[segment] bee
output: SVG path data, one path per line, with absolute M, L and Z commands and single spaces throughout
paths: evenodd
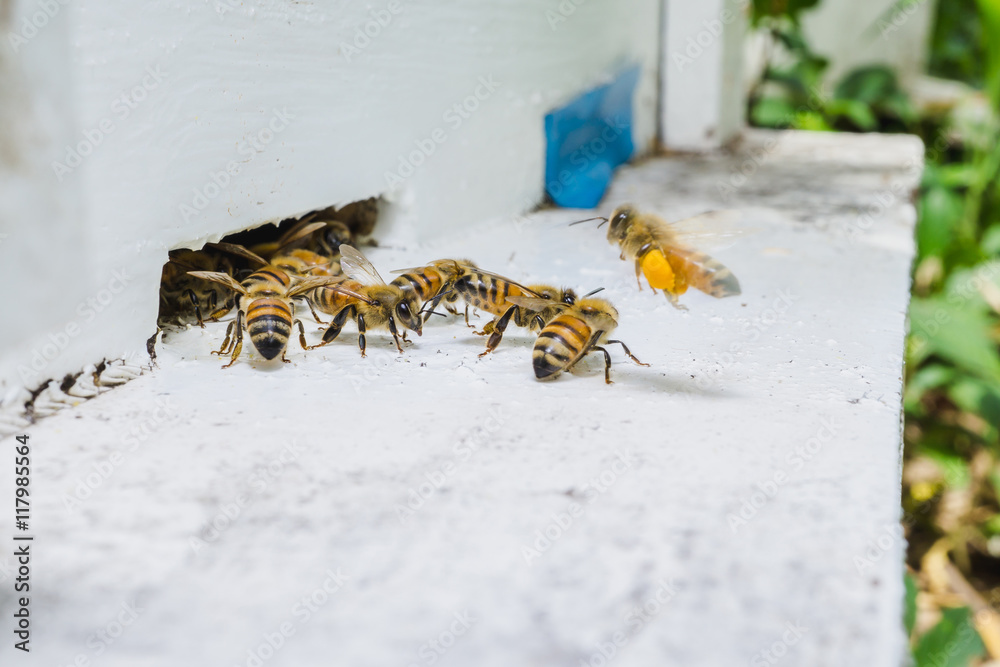
M 507 327 L 512 320 L 516 326 L 530 328 L 541 320 L 542 324 L 549 317 L 555 313 L 546 311 L 543 305 L 557 300 L 561 302 L 565 298 L 575 301 L 575 295 L 571 291 L 543 285 L 531 287 L 527 287 L 502 276 L 477 269 L 471 269 L 455 282 L 453 289 L 468 305 L 493 315 L 494 319 L 485 326 L 479 335 L 489 335 L 485 351 L 478 356 L 482 357 L 493 351 L 499 344 Z M 530 308 L 518 304 L 511 298 L 527 298 Z
M 295 323 L 299 328 L 299 340 L 303 349 L 308 349 L 301 320 L 293 319 L 294 308 L 292 299 L 301 294 L 339 280 L 336 276 L 314 276 L 293 282 L 294 278 L 286 272 L 273 266 L 267 265 L 251 274 L 240 283 L 226 273 L 205 271 L 192 271 L 191 275 L 223 285 L 240 295 L 239 306 L 236 319 L 229 323 L 222 347 L 212 354 L 226 355 L 231 353 L 231 361 L 222 368 L 228 368 L 236 362 L 242 350 L 244 327 L 249 334 L 252 344 L 265 359 L 270 360 L 281 354 L 282 361 L 289 363 L 284 354 Z
M 593 297 L 597 290 L 570 304 L 561 304 L 550 306 L 538 303 L 536 299 L 520 297 L 511 297 L 511 301 L 529 310 L 541 308 L 552 308 L 560 311 L 542 327 L 533 347 L 532 356 L 533 369 L 537 380 L 553 379 L 563 372 L 568 371 L 589 353 L 599 351 L 603 353 L 605 360 L 605 382 L 612 385 L 610 377 L 611 357 L 604 345 L 619 344 L 630 359 L 638 365 L 649 366 L 636 358 L 622 341 L 608 338 L 617 326 L 619 315 L 614 306 L 606 300 Z
M 607 238 L 610 243 L 620 245 L 621 259 L 634 261 L 636 278 L 641 291 L 642 285 L 640 275 L 644 276 L 653 290 L 661 290 L 673 306 L 679 309 L 686 310 L 679 302 L 679 296 L 692 287 L 717 298 L 741 294 L 739 282 L 730 270 L 710 256 L 691 247 L 688 243 L 735 237 L 745 232 L 734 225 L 740 214 L 735 211 L 718 211 L 705 213 L 695 217 L 669 224 L 653 214 L 638 212 L 633 206 L 626 204 L 615 209 L 609 219 L 600 218 L 609 224 Z
M 422 267 L 392 271 L 400 275 L 389 284 L 398 286 L 407 291 L 412 291 L 421 302 L 425 321 L 429 318 L 441 301 L 445 300 L 445 308 L 454 315 L 459 314 L 453 305 L 461 298 L 453 289 L 455 282 L 469 272 L 478 268 L 476 264 L 468 260 L 443 259 L 434 261 Z M 465 318 L 468 325 L 468 308 L 466 308 Z
M 309 294 L 310 306 L 334 317 L 325 332 L 321 343 L 313 347 L 325 345 L 337 338 L 348 318 L 356 320 L 359 334 L 358 342 L 363 358 L 366 350 L 366 332 L 370 329 L 388 328 L 399 351 L 403 353 L 397 322 L 404 327 L 422 335 L 423 314 L 414 292 L 405 290 L 398 285 L 385 283 L 375 268 L 363 254 L 350 245 L 341 245 L 341 266 L 346 277 L 337 283 L 318 288 Z
M 232 276 L 236 270 L 227 257 L 206 252 L 186 249 L 170 251 L 168 262 L 164 265 L 161 276 L 160 305 L 158 320 L 162 323 L 172 319 L 181 322 L 193 312 L 199 326 L 204 327 L 203 307 L 210 315 L 209 320 L 213 320 L 226 314 L 235 304 L 235 299 L 229 298 L 229 291 L 216 284 L 191 276 L 188 271 L 206 270 L 222 272 Z

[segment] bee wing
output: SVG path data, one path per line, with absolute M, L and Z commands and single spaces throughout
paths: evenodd
M 247 294 L 247 290 L 238 282 L 226 273 L 209 271 L 188 271 L 188 274 L 202 279 L 212 281 L 228 287 L 236 291 L 241 294 Z
M 520 289 L 526 296 L 536 298 L 543 299 L 544 297 L 540 294 L 529 288 L 504 276 L 477 268 L 473 270 L 478 274 L 506 282 Z M 505 300 L 510 301 L 511 297 L 507 296 Z
M 266 266 L 269 262 L 243 246 L 226 242 L 209 243 L 207 246 L 221 251 L 242 257 L 262 266 Z
M 326 222 L 308 222 L 313 217 L 312 215 L 305 218 L 290 229 L 278 240 L 277 246 L 279 250 L 283 249 L 287 246 L 308 236 L 314 232 L 325 227 Z
M 510 303 L 526 309 L 533 312 L 537 312 L 549 307 L 564 308 L 569 307 L 569 304 L 549 299 L 536 297 L 508 296 L 505 300 Z
M 334 282 L 317 285 L 358 300 L 368 304 L 372 304 L 373 300 L 366 296 L 343 285 L 336 282 L 334 278 Z
M 341 266 L 343 273 L 353 280 L 365 286 L 373 286 L 386 284 L 370 261 L 359 251 L 350 245 L 341 245 L 340 249 L 341 255 Z
M 436 267 L 442 265 L 453 265 L 458 269 L 464 267 L 473 269 L 477 268 L 475 264 L 468 260 L 441 259 L 430 262 L 423 266 L 396 270 L 391 271 L 392 274 L 399 274 L 416 271 L 421 271 L 428 267 Z
M 757 230 L 739 225 L 743 213 L 736 210 L 718 210 L 707 212 L 685 219 L 671 223 L 650 216 L 655 222 L 650 225 L 661 244 L 666 245 L 679 242 L 699 247 L 718 247 Z
M 307 278 L 301 280 L 289 289 L 286 296 L 290 298 L 319 287 L 323 287 L 337 284 L 343 281 L 343 278 L 339 276 L 315 276 Z

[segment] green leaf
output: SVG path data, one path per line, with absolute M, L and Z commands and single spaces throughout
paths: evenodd
M 963 410 L 977 414 L 991 424 L 1000 425 L 1000 388 L 994 385 L 973 377 L 964 377 L 957 380 L 949 387 L 948 394 L 952 401 Z
M 993 255 L 1000 254 L 1000 221 L 986 230 L 982 237 L 980 244 L 982 252 L 987 255 Z
M 752 107 L 751 116 L 754 124 L 759 126 L 781 128 L 791 124 L 795 116 L 795 110 L 785 99 L 774 97 L 768 97 L 760 100 Z
M 904 625 L 908 636 L 912 635 L 913 629 L 915 623 L 917 610 L 916 605 L 916 601 L 918 589 L 916 583 L 911 575 L 907 571 L 904 575 L 905 596 L 904 603 Z
M 793 125 L 797 129 L 813 131 L 829 131 L 833 129 L 827 122 L 823 115 L 817 112 L 809 111 L 803 111 L 796 114 Z
M 845 117 L 849 120 L 858 128 L 865 131 L 872 131 L 876 129 L 878 125 L 877 118 L 868 103 L 859 100 L 842 99 L 830 101 L 826 106 L 829 114 Z
M 985 312 L 970 307 L 959 299 L 936 297 L 928 299 L 914 298 L 911 304 L 910 314 L 911 330 L 914 337 L 918 337 L 937 355 L 950 361 L 960 368 L 991 382 L 1000 382 L 1000 358 L 992 335 L 993 319 Z
M 943 610 L 942 619 L 920 639 L 913 653 L 915 667 L 967 667 L 972 659 L 983 655 L 985 648 L 974 627 L 970 610 L 964 607 Z
M 906 386 L 904 396 L 904 408 L 909 413 L 921 413 L 920 402 L 926 392 L 947 384 L 956 376 L 956 371 L 951 367 L 939 364 L 931 364 L 920 369 L 911 377 Z
M 935 449 L 928 446 L 923 449 L 923 455 L 935 462 L 941 470 L 946 486 L 951 489 L 967 489 L 971 480 L 971 475 L 968 469 L 968 462 L 960 455 L 941 449 Z
M 917 239 L 920 257 L 934 256 L 942 256 L 952 243 L 954 232 L 962 217 L 964 201 L 962 197 L 946 187 L 931 186 L 921 197 L 919 205 L 919 219 L 917 231 Z
M 895 74 L 888 68 L 884 66 L 867 66 L 853 70 L 844 77 L 835 89 L 834 97 L 839 99 L 860 101 L 872 105 L 889 98 L 899 90 Z

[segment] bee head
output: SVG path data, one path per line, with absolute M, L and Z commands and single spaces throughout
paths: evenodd
M 403 296 L 398 301 L 393 309 L 393 316 L 402 326 L 415 332 L 419 335 L 422 335 L 422 328 L 423 318 L 415 295 L 411 290 L 403 291 Z
M 632 220 L 635 215 L 635 211 L 631 205 L 625 204 L 615 209 L 609 219 L 608 240 L 614 242 L 620 242 L 627 234 Z
M 321 244 L 330 255 L 339 253 L 340 246 L 344 244 L 351 244 L 353 241 L 350 229 L 343 223 L 339 221 L 327 221 L 327 227 L 320 232 L 321 236 Z

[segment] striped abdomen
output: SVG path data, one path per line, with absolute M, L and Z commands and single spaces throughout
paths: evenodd
M 287 300 L 276 297 L 261 297 L 251 301 L 246 311 L 246 327 L 253 345 L 264 358 L 269 360 L 274 358 L 285 350 L 292 327 L 292 314 L 291 307 Z
M 409 271 L 398 276 L 390 283 L 406 290 L 412 290 L 422 303 L 434 298 L 441 290 L 445 281 L 441 273 L 432 267 L 428 266 L 418 270 Z
M 556 317 L 543 328 L 535 343 L 532 354 L 533 368 L 537 379 L 553 378 L 563 371 L 569 369 L 585 352 L 593 334 L 589 324 L 570 314 L 563 314 Z
M 460 278 L 456 283 L 454 289 L 468 304 L 480 310 L 498 316 L 503 315 L 510 306 L 506 300 L 508 296 L 534 296 L 526 294 L 518 285 L 494 276 L 473 271 Z

